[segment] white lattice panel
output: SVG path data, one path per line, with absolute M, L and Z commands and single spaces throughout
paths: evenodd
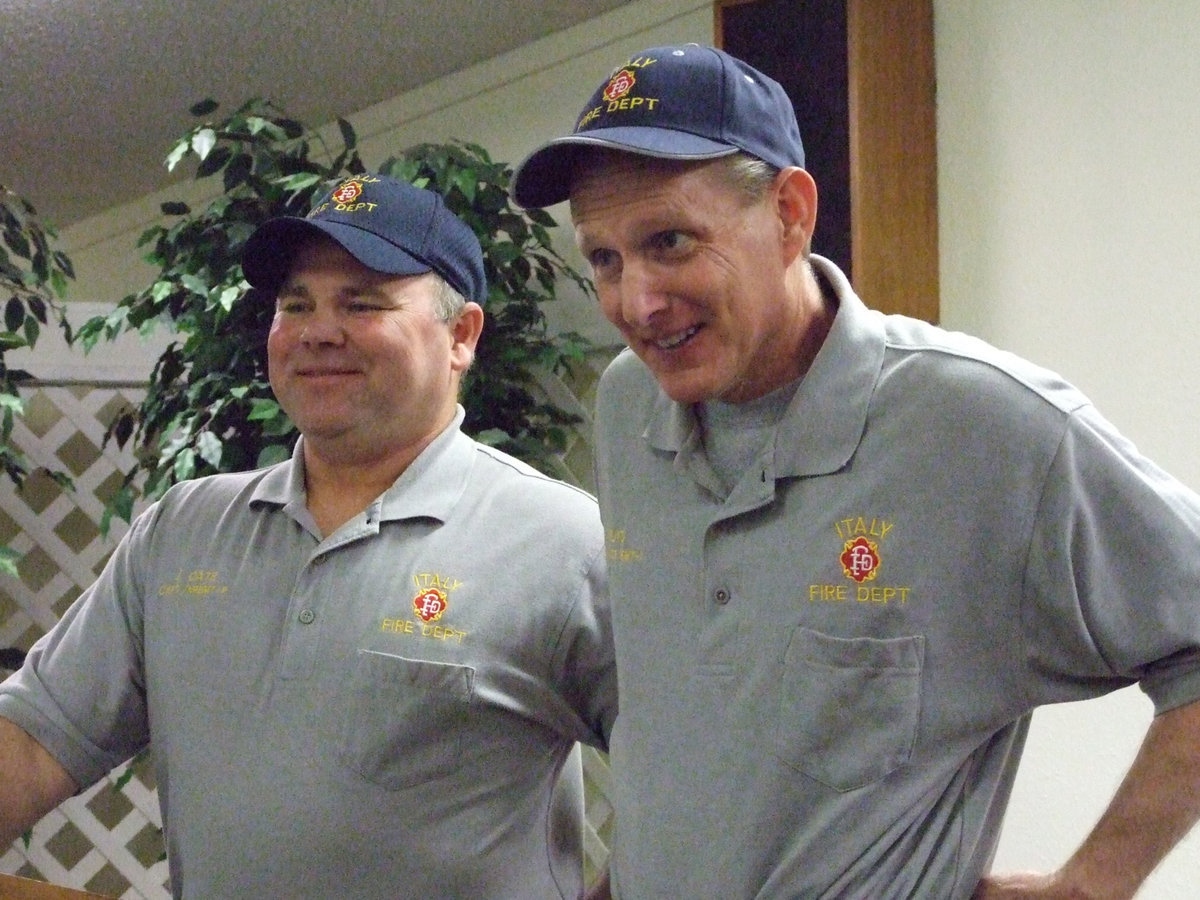
M 0 646 L 26 648 L 54 623 L 78 593 L 92 581 L 128 524 L 114 520 L 107 540 L 99 530 L 104 504 L 101 498 L 116 487 L 124 470 L 133 464 L 131 455 L 103 442 L 104 429 L 120 407 L 138 402 L 141 388 L 78 386 L 42 386 L 25 391 L 26 415 L 14 424 L 13 440 L 34 465 L 68 473 L 75 484 L 74 492 L 65 492 L 45 475 L 32 474 L 19 492 L 8 480 L 0 481 L 0 510 L 7 533 L 1 535 L 8 545 L 23 554 L 20 580 L 0 578 Z M 0 857 L 0 870 L 114 897 L 156 900 L 169 897 L 157 798 L 146 765 L 141 765 L 119 792 L 114 786 L 125 767 L 63 804 L 35 826 L 28 845 L 19 840 Z

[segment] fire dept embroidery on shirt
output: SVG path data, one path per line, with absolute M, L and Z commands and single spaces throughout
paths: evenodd
M 450 593 L 464 584 L 454 577 L 428 572 L 414 574 L 413 580 L 417 588 L 410 605 L 414 618 L 388 616 L 381 620 L 380 630 L 385 633 L 398 636 L 410 635 L 435 640 L 462 643 L 468 635 L 467 631 L 441 621 L 450 609 Z
M 892 604 L 905 605 L 911 600 L 911 587 L 877 583 L 884 566 L 884 551 L 880 550 L 884 541 L 895 527 L 895 523 L 879 517 L 858 516 L 839 519 L 832 524 L 839 541 L 836 551 L 836 564 L 847 581 L 809 584 L 808 603 L 835 604 L 856 604 L 882 606 Z

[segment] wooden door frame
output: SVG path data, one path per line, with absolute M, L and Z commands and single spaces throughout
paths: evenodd
M 845 0 L 849 113 L 848 123 L 851 268 L 855 289 L 868 305 L 886 312 L 897 312 L 938 322 L 939 308 L 936 126 L 936 90 L 932 0 Z M 714 5 L 714 44 L 722 46 L 724 9 L 762 0 L 715 0 Z

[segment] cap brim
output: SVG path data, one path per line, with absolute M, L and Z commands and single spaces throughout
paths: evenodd
M 588 148 L 604 148 L 658 158 L 688 160 L 712 159 L 738 152 L 737 147 L 685 132 L 655 127 L 622 127 L 597 129 L 584 133 L 554 139 L 536 150 L 519 165 L 513 174 L 512 195 L 516 203 L 523 208 L 545 207 L 567 200 L 578 157 Z
M 320 235 L 331 238 L 362 264 L 373 270 L 393 275 L 416 275 L 431 271 L 431 266 L 396 245 L 360 228 L 342 223 L 291 217 L 269 220 L 258 228 L 246 243 L 242 256 L 243 274 L 252 286 L 270 294 L 276 293 L 287 276 L 295 250 L 304 241 Z

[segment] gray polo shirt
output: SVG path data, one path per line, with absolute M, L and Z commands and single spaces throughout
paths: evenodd
M 581 782 L 575 741 L 604 746 L 616 710 L 608 613 L 602 603 L 603 537 L 593 499 L 461 434 L 458 418 L 367 511 L 321 541 L 305 508 L 301 457 L 269 469 L 181 483 L 136 521 L 96 583 L 32 651 L 25 669 L 0 688 L 0 712 L 36 736 L 83 785 L 92 782 L 152 739 L 175 896 L 193 898 L 575 898 L 581 885 Z
M 622 711 L 612 737 L 617 832 L 612 867 L 620 898 L 967 898 L 990 860 L 1032 709 L 1041 704 L 1090 697 L 1138 681 L 1161 710 L 1200 698 L 1200 498 L 1141 457 L 1079 393 L 1054 375 L 972 339 L 910 319 L 869 312 L 830 262 L 813 259 L 840 302 L 833 329 L 773 436 L 738 482 L 727 490 L 707 463 L 692 409 L 669 402 L 640 361 L 626 352 L 603 375 L 597 402 L 597 475 L 607 548 Z

